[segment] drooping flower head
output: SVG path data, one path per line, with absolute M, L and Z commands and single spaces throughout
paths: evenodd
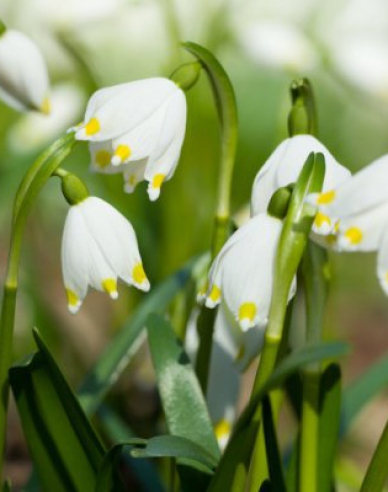
M 206 306 L 212 308 L 222 302 L 244 332 L 254 327 L 263 328 L 267 325 L 273 287 L 275 261 L 278 243 L 282 227 L 282 221 L 264 213 L 253 217 L 230 237 L 214 261 L 209 274 L 208 288 L 204 296 Z M 295 291 L 295 280 L 290 291 L 290 299 Z
M 114 86 L 99 90 L 91 98 L 87 106 L 84 122 L 77 128 L 76 139 L 89 141 L 92 160 L 92 168 L 97 171 L 106 173 L 123 172 L 125 180 L 125 190 L 130 193 L 139 181 L 148 180 L 148 193 L 151 200 L 155 200 L 159 197 L 161 185 L 173 176 L 178 161 L 185 133 L 186 119 L 186 100 L 183 91 L 171 80 L 164 78 L 151 78 Z
M 388 173 L 388 155 L 384 155 L 357 173 L 350 179 L 336 188 L 320 194 L 313 194 L 308 197 L 308 202 L 318 208 L 317 215 L 321 214 L 326 217 L 328 222 L 332 226 L 326 231 L 320 231 L 324 235 L 320 243 L 339 251 L 378 251 L 377 268 L 377 274 L 383 290 L 388 294 L 388 193 L 387 189 Z
M 89 286 L 101 291 L 105 291 L 114 299 L 118 298 L 117 283 L 118 278 L 144 291 L 149 291 L 150 285 L 143 268 L 135 233 L 129 221 L 108 203 L 96 197 L 88 197 L 78 203 L 71 206 L 66 219 L 62 242 L 62 266 L 64 282 L 68 299 L 69 310 L 74 314 L 78 311 L 86 295 Z
M 253 216 L 266 211 L 271 198 L 275 191 L 280 188 L 295 182 L 308 156 L 312 152 L 319 152 L 323 154 L 325 158 L 325 177 L 323 187 L 323 192 L 339 185 L 347 180 L 350 176 L 350 171 L 336 161 L 332 155 L 321 142 L 311 135 L 296 135 L 283 141 L 274 151 L 257 174 L 253 185 L 251 201 L 251 213 Z M 313 228 L 313 232 L 328 231 L 328 224 L 326 218 L 318 214 L 314 223 Z
M 49 80 L 45 62 L 38 48 L 33 41 L 22 33 L 14 30 L 4 30 L 0 35 L 0 97 L 6 104 L 18 110 L 29 110 L 34 109 L 47 114 L 50 110 L 50 105 L 48 97 L 49 93 Z

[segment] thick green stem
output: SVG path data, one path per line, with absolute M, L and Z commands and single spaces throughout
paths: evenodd
M 0 483 L 2 483 L 2 469 L 4 460 L 7 413 L 9 388 L 8 381 L 8 370 L 12 361 L 12 344 L 18 282 L 18 274 L 22 242 L 22 238 L 27 217 L 30 207 L 38 193 L 55 170 L 69 153 L 74 141 L 74 135 L 68 135 L 53 144 L 31 167 L 26 174 L 15 197 L 10 247 L 3 297 L 0 320 L 0 389 L 1 393 L 0 412 Z
M 207 75 L 211 86 L 218 115 L 221 134 L 221 155 L 219 165 L 219 171 L 217 201 L 214 222 L 212 245 L 212 259 L 214 259 L 230 235 L 230 203 L 232 178 L 237 147 L 238 128 L 236 99 L 232 85 L 226 72 L 216 58 L 207 50 L 201 46 L 194 43 L 184 43 L 183 47 L 189 52 L 194 55 L 201 64 Z M 205 313 L 205 306 L 199 318 L 198 327 L 200 342 L 197 357 L 196 369 L 203 391 L 206 392 L 207 383 L 211 354 L 215 315 Z

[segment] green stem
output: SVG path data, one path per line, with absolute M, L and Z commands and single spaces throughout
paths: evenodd
M 317 476 L 318 472 L 319 432 L 319 402 L 321 371 L 321 364 L 317 362 L 307 367 L 303 372 L 303 392 L 300 449 L 300 467 L 299 472 L 301 492 L 316 492 L 318 488 Z M 305 294 L 306 312 L 306 344 L 318 343 L 322 341 L 323 320 L 328 288 L 328 279 L 327 252 L 309 241 L 303 258 L 301 270 Z
M 221 154 L 219 166 L 218 189 L 212 241 L 212 260 L 216 257 L 230 235 L 230 205 L 232 178 L 237 147 L 238 130 L 237 111 L 236 99 L 232 85 L 228 76 L 224 69 L 215 57 L 207 50 L 201 46 L 194 43 L 184 43 L 183 47 L 189 52 L 194 55 L 201 64 L 207 75 L 211 86 L 218 115 L 221 134 Z M 207 309 L 203 307 L 198 323 L 198 331 L 200 339 L 196 365 L 196 371 L 204 393 L 206 393 L 207 383 L 212 347 L 212 342 L 214 327 L 215 313 L 206 313 Z
M 2 483 L 2 469 L 4 458 L 9 386 L 8 381 L 8 370 L 12 361 L 12 344 L 18 282 L 18 274 L 23 234 L 28 212 L 35 197 L 51 175 L 70 151 L 74 141 L 74 135 L 67 135 L 53 144 L 50 148 L 41 155 L 28 171 L 22 181 L 15 198 L 10 246 L 0 319 L 0 388 L 1 392 L 0 413 L 0 483 Z

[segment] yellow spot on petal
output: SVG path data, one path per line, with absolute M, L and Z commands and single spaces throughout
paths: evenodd
M 152 187 L 155 188 L 160 188 L 162 184 L 165 179 L 166 176 L 163 174 L 156 174 L 153 178 L 152 183 Z
M 333 190 L 323 193 L 320 194 L 317 199 L 317 204 L 322 205 L 331 203 L 334 200 L 335 196 L 335 192 L 336 191 Z
M 94 117 L 89 120 L 85 127 L 85 134 L 89 136 L 97 134 L 100 130 L 100 124 L 97 118 Z
M 360 243 L 361 242 L 363 238 L 363 234 L 361 230 L 357 227 L 350 227 L 344 234 L 347 239 L 352 245 L 356 245 Z
M 114 155 L 118 157 L 123 162 L 127 160 L 130 156 L 132 152 L 129 146 L 122 144 L 121 143 L 115 150 Z
M 48 115 L 50 114 L 51 110 L 51 103 L 49 98 L 47 97 L 45 98 L 44 99 L 41 108 L 40 108 L 42 113 Z
M 79 301 L 79 299 L 77 295 L 72 290 L 68 289 L 66 289 L 67 301 L 68 299 L 68 305 L 72 307 L 76 307 L 78 305 Z
M 140 285 L 141 284 L 145 281 L 147 280 L 147 279 L 142 263 L 137 263 L 133 269 L 132 274 L 132 275 L 134 282 Z
M 110 163 L 111 159 L 111 152 L 108 152 L 110 151 L 103 149 L 101 149 L 96 152 L 95 157 L 95 163 L 96 163 L 98 167 L 103 168 L 107 167 Z
M 340 224 L 340 220 L 338 220 L 335 224 L 333 229 L 335 234 L 336 233 L 339 231 Z
M 104 279 L 101 284 L 104 291 L 108 293 L 110 295 L 116 297 L 117 295 L 117 283 L 116 279 L 110 278 L 106 279 Z
M 247 302 L 249 303 L 244 303 L 240 306 L 239 311 L 239 321 L 241 321 L 245 319 L 247 319 L 251 322 L 253 321 L 256 315 L 257 309 L 255 304 L 251 302 Z
M 314 223 L 316 227 L 320 228 L 321 227 L 326 223 L 329 225 L 330 225 L 331 221 L 329 217 L 321 212 L 319 211 L 318 211 L 315 217 Z
M 214 427 L 214 431 L 217 439 L 219 440 L 221 439 L 229 436 L 231 432 L 231 423 L 225 419 L 221 419 Z
M 218 286 L 215 285 L 214 284 L 210 293 L 209 298 L 215 303 L 220 299 L 221 295 L 221 291 Z
M 130 186 L 133 187 L 137 184 L 136 175 L 132 174 L 133 175 L 129 175 L 127 181 Z

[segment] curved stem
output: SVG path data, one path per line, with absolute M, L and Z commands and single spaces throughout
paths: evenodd
M 19 187 L 14 203 L 13 220 L 9 253 L 0 319 L 0 389 L 1 393 L 0 410 L 0 483 L 2 483 L 2 470 L 5 448 L 5 439 L 8 399 L 8 372 L 12 359 L 12 343 L 18 282 L 18 276 L 23 232 L 29 210 L 34 199 L 55 170 L 69 153 L 74 143 L 74 135 L 67 135 L 57 141 L 39 157 L 27 172 Z
M 232 178 L 237 147 L 238 129 L 237 108 L 234 90 L 227 74 L 216 58 L 207 50 L 201 46 L 194 43 L 189 42 L 182 44 L 184 48 L 196 57 L 201 64 L 208 77 L 212 90 L 218 115 L 221 133 L 221 154 L 219 168 L 217 203 L 215 212 L 211 254 L 214 259 L 228 238 L 230 231 L 230 203 Z M 206 392 L 211 355 L 215 316 L 215 312 L 209 312 L 204 306 L 198 320 L 198 331 L 200 342 L 197 356 L 196 371 L 204 393 Z

